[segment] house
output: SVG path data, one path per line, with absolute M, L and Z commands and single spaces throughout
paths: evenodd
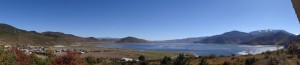
M 67 46 L 60 45 L 56 45 L 53 47 L 60 48 L 66 47 Z
M 129 58 L 122 58 L 123 61 L 133 61 L 133 59 Z
M 5 45 L 4 47 L 7 48 L 11 48 L 13 46 L 9 45 Z
M 140 60 L 136 60 L 131 58 L 122 58 L 122 61 L 138 61 Z

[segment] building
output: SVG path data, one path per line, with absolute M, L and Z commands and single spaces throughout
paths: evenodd
M 122 61 L 138 61 L 140 60 L 136 60 L 131 58 L 122 58 Z

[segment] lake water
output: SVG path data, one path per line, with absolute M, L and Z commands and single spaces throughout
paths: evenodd
M 199 55 L 203 56 L 204 55 L 216 54 L 217 55 L 232 55 L 230 54 L 245 55 L 250 53 L 253 54 L 258 54 L 270 50 L 268 51 L 273 51 L 277 49 L 278 48 L 274 45 L 246 45 L 228 44 L 209 44 L 191 43 L 125 43 L 120 43 L 118 44 L 100 44 L 96 45 L 99 47 L 112 48 L 121 48 L 139 50 L 150 50 L 168 52 L 191 52 L 198 56 Z M 284 46 L 279 46 L 279 49 L 282 49 L 283 47 Z

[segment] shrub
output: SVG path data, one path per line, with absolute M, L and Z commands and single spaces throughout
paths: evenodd
M 16 57 L 15 52 L 14 54 L 11 50 L 7 50 L 7 51 L 3 49 L 5 48 L 1 47 L 0 50 L 0 63 L 1 61 L 0 65 L 17 65 L 16 62 L 17 64 L 16 59 Z
M 231 64 L 227 61 L 226 61 L 221 65 L 229 65 Z
M 185 65 L 186 63 L 186 59 L 184 55 L 185 54 L 179 54 L 179 56 L 178 56 L 173 64 L 174 65 Z
M 211 59 L 213 59 L 217 57 L 215 54 L 210 54 L 209 57 Z
M 30 56 L 32 60 L 32 64 L 37 65 L 46 65 L 46 64 L 45 60 L 42 59 L 37 57 L 35 54 L 31 54 Z
M 16 60 L 18 65 L 31 65 L 31 63 L 32 61 L 30 56 L 25 54 L 21 51 L 17 49 L 13 49 L 13 50 L 16 55 Z
M 253 58 L 249 58 L 245 60 L 245 65 L 254 65 L 254 64 L 257 60 L 254 56 Z
M 85 62 L 86 65 L 93 65 L 98 63 L 97 59 L 96 58 L 92 56 L 89 56 L 84 58 Z
M 172 60 L 170 57 L 165 56 L 163 60 L 161 62 L 162 65 L 170 65 Z
M 206 59 L 201 59 L 200 63 L 197 65 L 209 65 L 209 64 Z
M 272 54 L 272 51 L 268 51 L 270 50 L 267 51 L 262 53 L 263 54 Z
M 219 57 L 226 57 L 224 55 L 220 55 Z
M 82 65 L 85 63 L 80 59 L 81 58 L 77 56 L 76 52 L 68 52 L 67 55 L 66 55 L 59 57 L 55 58 L 53 62 L 52 60 L 52 63 L 49 65 Z
M 141 55 L 137 58 L 141 61 L 145 61 L 145 57 L 142 55 Z

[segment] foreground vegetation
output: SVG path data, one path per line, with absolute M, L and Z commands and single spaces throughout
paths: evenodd
M 268 51 L 261 54 L 255 55 L 250 55 L 252 54 L 241 56 L 235 56 L 234 54 L 231 56 L 217 56 L 213 54 L 208 56 L 203 56 L 195 57 L 183 54 L 180 54 L 176 57 L 168 57 L 166 56 L 160 59 L 152 59 L 148 56 L 140 55 L 137 60 L 131 61 L 123 61 L 122 59 L 118 58 L 96 58 L 92 56 L 82 57 L 79 56 L 81 55 L 71 51 L 68 51 L 66 55 L 58 56 L 54 55 L 50 50 L 45 54 L 41 55 L 33 53 L 34 54 L 28 55 L 24 54 L 23 52 L 17 49 L 13 48 L 9 49 L 2 47 L 0 49 L 0 65 L 299 65 L 299 63 L 298 59 L 300 55 L 299 45 L 294 45 L 299 43 L 296 42 L 290 42 L 295 44 L 291 44 L 284 49 L 279 50 L 275 51 Z M 45 57 L 40 57 L 43 56 Z

